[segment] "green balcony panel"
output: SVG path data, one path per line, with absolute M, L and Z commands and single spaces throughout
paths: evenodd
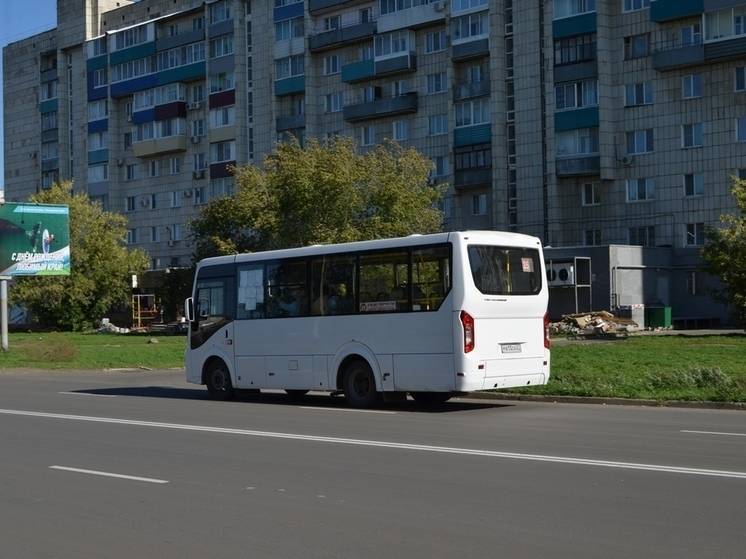
M 352 83 L 365 80 L 370 79 L 374 76 L 375 68 L 374 61 L 372 60 L 364 60 L 343 65 L 341 69 L 341 81 L 348 83 Z
M 149 42 L 145 43 L 110 53 L 110 65 L 113 66 L 126 62 L 154 55 L 156 52 L 156 44 L 154 40 Z
M 597 19 L 595 11 L 574 16 L 564 18 L 553 21 L 553 35 L 555 39 L 558 38 L 569 37 L 596 32 L 597 26 Z
M 170 69 L 158 72 L 157 77 L 157 82 L 159 85 L 163 85 L 171 83 L 192 81 L 199 79 L 204 79 L 206 71 L 205 61 L 201 61 L 199 62 Z
M 295 76 L 278 80 L 275 80 L 275 96 L 283 96 L 298 93 L 303 93 L 305 90 L 305 76 Z
M 104 54 L 93 58 L 88 59 L 86 63 L 87 71 L 93 71 L 99 69 L 106 68 L 108 64 L 108 55 Z
M 463 127 L 455 129 L 454 134 L 454 147 L 460 147 L 487 143 L 491 143 L 491 125 L 487 123 L 476 125 Z
M 563 111 L 555 113 L 555 131 L 564 131 L 597 127 L 599 126 L 599 112 L 598 107 L 590 107 L 581 109 Z
M 88 165 L 102 163 L 108 162 L 109 158 L 109 154 L 108 149 L 102 149 L 94 151 L 88 151 Z
M 651 21 L 658 22 L 666 22 L 688 17 L 700 15 L 704 12 L 704 0 L 657 0 L 650 3 L 650 15 Z
M 56 98 L 54 99 L 50 99 L 39 103 L 39 107 L 40 113 L 44 114 L 57 111 L 58 109 L 58 99 Z

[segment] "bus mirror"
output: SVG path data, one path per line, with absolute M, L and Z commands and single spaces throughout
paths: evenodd
M 190 322 L 194 321 L 194 316 L 193 299 L 190 297 L 185 300 L 184 309 L 186 320 Z

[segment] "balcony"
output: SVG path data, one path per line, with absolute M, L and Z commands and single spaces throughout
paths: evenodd
M 51 81 L 58 79 L 58 72 L 56 67 L 55 67 L 40 71 L 40 82 L 43 83 Z
M 553 29 L 553 36 L 555 39 L 576 36 L 596 32 L 597 26 L 597 19 L 595 11 L 554 20 L 552 23 Z
M 39 104 L 39 110 L 41 114 L 45 114 L 50 112 L 54 112 L 58 110 L 58 98 L 41 101 Z
M 660 72 L 669 71 L 690 66 L 702 64 L 705 60 L 705 45 L 701 43 L 695 44 L 684 44 L 678 40 L 677 41 L 661 43 L 653 54 L 652 59 L 652 64 L 654 69 Z
M 657 0 L 650 3 L 650 17 L 651 21 L 660 23 L 672 21 L 683 18 L 701 15 L 704 11 L 704 0 Z
M 296 115 L 289 115 L 276 118 L 276 131 L 279 132 L 296 129 L 303 128 L 305 127 L 305 114 L 298 114 Z
M 375 77 L 387 76 L 396 74 L 416 71 L 416 56 L 413 51 L 408 54 L 380 60 L 375 60 L 374 65 Z
M 412 92 L 396 97 L 385 99 L 380 99 L 370 102 L 366 102 L 353 105 L 345 106 L 343 110 L 343 116 L 346 121 L 353 122 L 379 118 L 383 117 L 417 112 L 418 106 L 418 96 L 416 92 Z
M 341 81 L 348 83 L 354 83 L 371 79 L 375 76 L 375 66 L 374 61 L 370 59 L 350 63 L 342 66 L 341 71 Z
M 453 44 L 451 57 L 453 62 L 463 61 L 480 57 L 489 56 L 489 42 L 487 38 L 482 39 Z
M 275 96 L 284 96 L 299 93 L 303 93 L 305 90 L 305 75 L 299 75 L 277 80 L 274 81 Z
M 419 5 L 378 16 L 378 32 L 382 33 L 401 29 L 416 28 L 431 24 L 445 19 L 445 2 L 441 0 L 433 2 Z
M 133 142 L 132 146 L 133 152 L 136 157 L 145 157 L 159 154 L 163 154 L 187 150 L 187 139 L 186 135 L 179 135 L 167 137 L 151 139 L 137 142 Z
M 555 131 L 564 131 L 581 129 L 599 127 L 599 110 L 597 106 L 556 112 L 554 116 L 555 127 Z
M 366 0 L 309 0 L 309 11 L 312 15 L 341 8 L 345 6 L 365 3 Z
M 570 158 L 557 159 L 555 163 L 555 171 L 557 177 L 598 176 L 600 172 L 600 156 L 596 155 L 578 155 Z
M 487 144 L 491 142 L 491 124 L 487 123 L 461 127 L 454 130 L 454 147 L 461 147 L 480 144 Z
M 598 76 L 598 66 L 595 57 L 595 44 L 593 47 L 593 55 L 590 59 L 570 64 L 556 65 L 554 68 L 554 83 L 558 83 L 572 81 L 579 81 L 594 78 Z
M 93 151 L 88 151 L 88 165 L 94 164 L 108 162 L 109 158 L 109 150 L 105 148 Z
M 454 178 L 454 188 L 459 191 L 463 191 L 467 190 L 489 188 L 492 183 L 492 168 L 474 168 L 472 169 L 456 170 Z
M 453 99 L 456 101 L 472 98 L 490 95 L 490 82 L 487 80 L 483 80 L 478 82 L 472 82 L 456 84 L 453 90 Z
M 372 37 L 376 32 L 376 22 L 368 21 L 370 22 L 360 23 L 324 32 L 314 35 L 309 38 L 309 49 L 313 52 L 317 52 L 347 44 L 358 42 Z

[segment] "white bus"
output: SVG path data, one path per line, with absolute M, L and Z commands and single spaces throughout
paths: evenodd
M 550 358 L 546 313 L 548 297 L 541 243 L 536 237 L 485 230 L 436 234 L 208 258 L 198 263 L 192 295 L 185 303 L 190 337 L 185 357 L 187 382 L 207 385 L 210 395 L 221 400 L 231 397 L 235 390 L 283 389 L 294 397 L 315 390 L 344 393 L 351 406 L 368 407 L 382 399 L 400 400 L 411 394 L 416 401 L 432 404 L 444 402 L 454 394 L 480 390 L 545 384 L 549 378 Z

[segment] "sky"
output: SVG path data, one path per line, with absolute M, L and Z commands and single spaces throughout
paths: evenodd
M 0 0 L 0 49 L 10 43 L 54 27 L 56 23 L 56 0 Z M 5 175 L 3 151 L 4 140 L 2 132 L 3 128 L 3 114 L 0 110 L 0 190 L 2 190 Z M 0 57 L 0 85 L 3 79 L 2 58 Z M 0 103 L 2 105 L 3 87 L 0 87 Z

